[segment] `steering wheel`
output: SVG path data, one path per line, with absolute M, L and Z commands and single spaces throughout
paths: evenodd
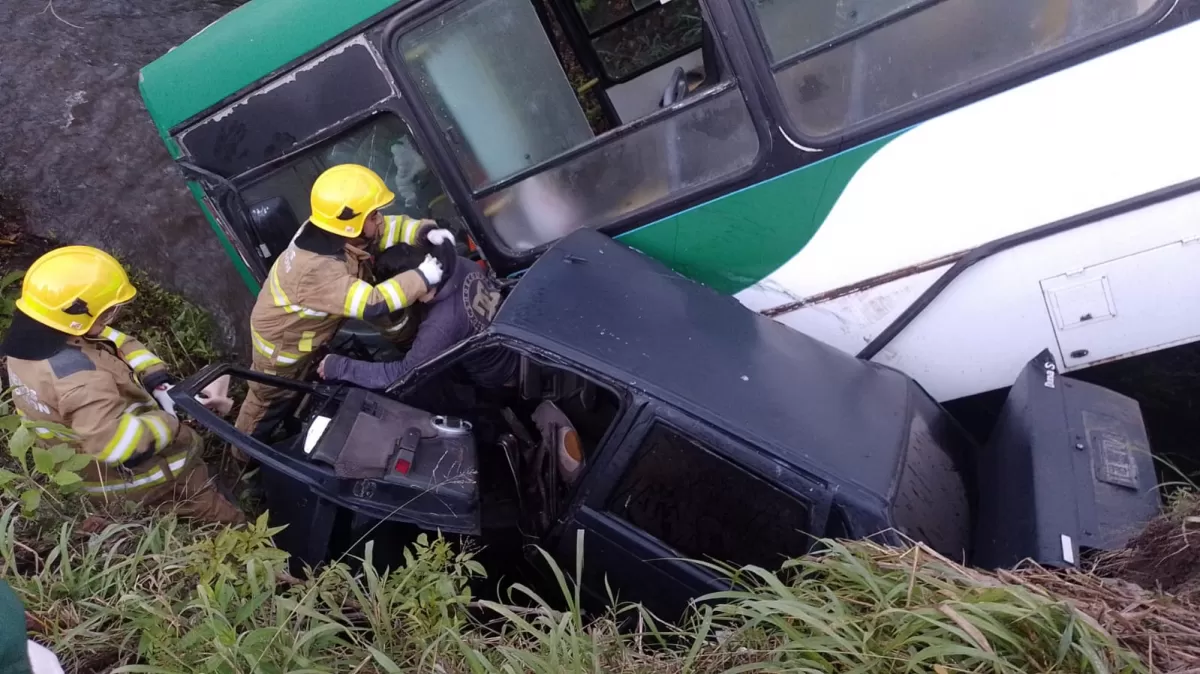
M 685 97 L 687 93 L 687 80 L 685 70 L 681 67 L 677 67 L 672 73 L 662 96 L 660 107 L 664 108 L 674 104 Z

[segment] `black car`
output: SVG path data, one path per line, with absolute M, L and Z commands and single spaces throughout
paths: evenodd
M 1047 565 L 1074 565 L 1086 551 L 1122 545 L 1159 507 L 1155 472 L 1137 403 L 1091 384 L 1060 377 L 1048 350 L 1021 371 L 990 440 L 980 447 L 913 379 L 884 365 L 860 360 L 787 328 L 594 231 L 578 230 L 555 245 L 510 289 L 490 329 L 429 361 L 382 393 L 341 385 L 278 380 L 226 365 L 211 366 L 174 389 L 176 403 L 202 424 L 261 463 L 273 522 L 290 524 L 279 543 L 309 564 L 328 559 L 367 523 L 404 522 L 426 530 L 536 543 L 555 554 L 564 568 L 575 568 L 577 530 L 586 532 L 583 586 L 597 599 L 607 596 L 605 581 L 625 600 L 636 600 L 663 614 L 676 614 L 689 600 L 721 587 L 714 573 L 683 558 L 772 566 L 806 552 L 822 537 L 923 541 L 947 556 L 987 567 L 1008 566 L 1028 557 Z M 192 399 L 209 381 L 227 374 L 300 389 L 308 394 L 277 442 L 267 445 L 240 433 Z M 508 349 L 521 355 L 518 381 L 502 390 L 478 390 L 456 365 L 464 355 L 487 349 Z M 567 469 L 540 436 L 534 414 L 549 403 L 576 431 L 582 462 Z

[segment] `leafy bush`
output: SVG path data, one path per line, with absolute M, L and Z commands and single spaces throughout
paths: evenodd
M 87 455 L 77 454 L 73 448 L 65 444 L 59 444 L 49 447 L 34 446 L 37 439 L 32 431 L 21 423 L 21 419 L 12 408 L 11 400 L 0 400 L 0 441 L 7 449 L 8 455 L 0 463 L 0 495 L 10 500 L 19 500 L 26 515 L 31 515 L 46 501 L 59 505 L 61 496 L 74 494 L 83 480 L 79 473 L 92 461 Z M 44 421 L 38 426 L 54 432 L 65 433 L 70 429 Z M 55 508 L 57 514 L 62 515 L 61 509 Z
M 16 309 L 16 300 L 19 295 L 20 286 L 19 282 L 24 276 L 24 271 L 15 271 L 7 274 L 0 278 L 0 334 L 4 333 L 11 324 L 13 313 Z

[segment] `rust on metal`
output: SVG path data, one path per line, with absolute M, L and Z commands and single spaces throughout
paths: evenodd
M 880 275 L 791 302 L 760 311 L 762 315 L 772 318 L 810 306 L 867 290 L 895 280 L 954 263 L 966 255 L 970 251 L 960 251 L 948 255 L 905 267 Z

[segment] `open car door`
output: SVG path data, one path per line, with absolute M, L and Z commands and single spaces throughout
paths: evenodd
M 1013 566 L 1025 558 L 1053 568 L 1078 565 L 1082 551 L 1121 549 L 1159 510 L 1156 472 L 1139 406 L 1134 400 L 1092 384 L 1059 376 L 1054 358 L 1047 349 L 1028 363 L 1013 386 L 998 422 L 977 461 L 979 511 L 974 534 L 974 565 L 992 568 Z
M 211 364 L 170 391 L 177 406 L 218 437 L 260 463 L 273 521 L 288 524 L 278 543 L 305 563 L 314 565 L 328 559 L 338 512 L 349 512 L 376 520 L 410 524 L 422 529 L 472 535 L 480 533 L 480 506 L 476 449 L 470 423 L 460 419 L 434 415 L 363 389 L 338 385 L 319 385 L 269 376 L 227 364 Z M 237 378 L 303 392 L 305 411 L 298 428 L 269 444 L 243 433 L 198 402 L 195 397 L 209 384 L 227 373 Z

